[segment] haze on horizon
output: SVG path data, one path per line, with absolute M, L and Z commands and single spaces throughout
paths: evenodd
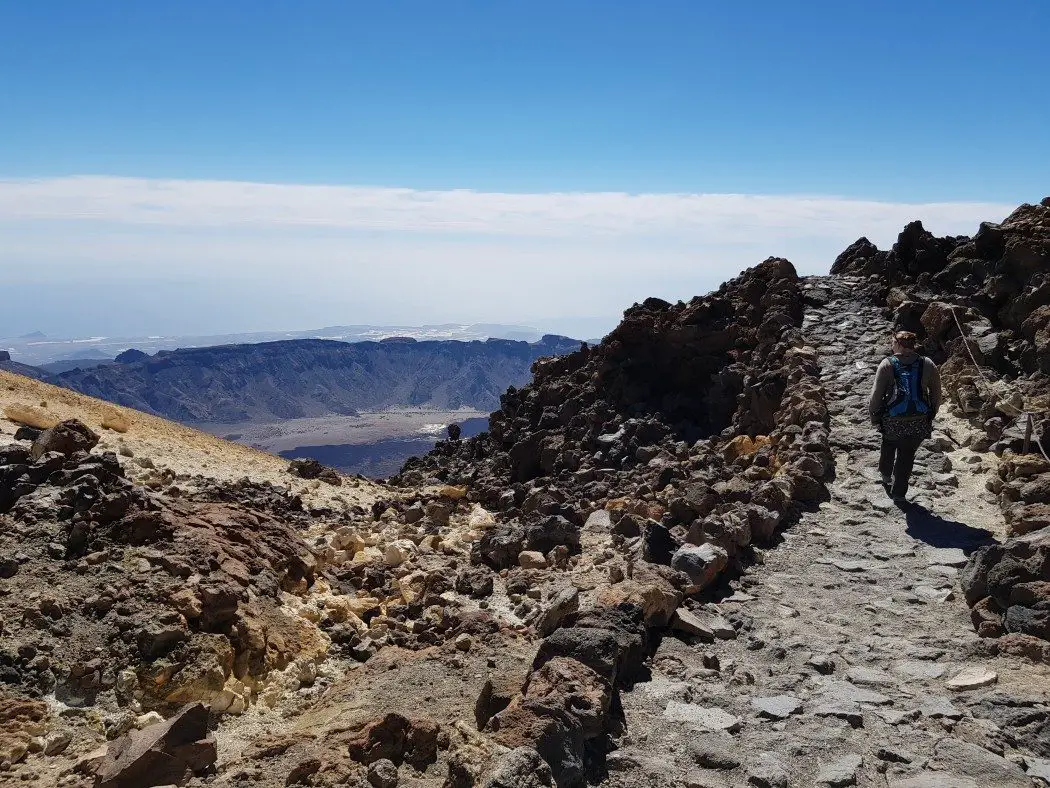
M 1040 200 L 1050 182 L 1042 43 L 1050 6 L 1035 2 L 929 4 L 886 2 L 877 13 L 820 1 L 801 8 L 765 1 L 738 8 L 684 1 L 520 4 L 398 2 L 365 7 L 324 0 L 309 4 L 160 0 L 142 5 L 43 0 L 0 5 L 0 22 L 12 33 L 0 57 L 0 281 L 4 295 L 0 337 L 40 330 L 55 335 L 211 334 L 349 324 L 514 323 L 590 337 L 644 297 L 690 298 L 771 255 L 788 257 L 805 273 L 826 271 L 835 255 L 861 234 L 887 247 L 907 220 L 920 219 L 936 234 L 973 233 L 979 221 L 1001 219 L 1020 202 Z

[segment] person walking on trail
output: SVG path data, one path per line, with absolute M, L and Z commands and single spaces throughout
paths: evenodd
M 941 404 L 941 386 L 939 370 L 931 360 L 916 353 L 917 336 L 912 332 L 902 331 L 893 335 L 892 355 L 881 362 L 877 370 L 869 404 L 869 413 L 872 423 L 882 434 L 882 440 L 879 467 L 883 482 L 895 502 L 905 502 L 916 453 L 921 443 L 931 435 L 933 422 Z

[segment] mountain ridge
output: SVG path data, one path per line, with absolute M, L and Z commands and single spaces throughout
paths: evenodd
M 527 382 L 532 363 L 543 356 L 558 355 L 578 349 L 580 341 L 549 335 L 534 343 L 503 339 L 406 341 L 389 338 L 376 342 L 343 342 L 319 339 L 303 339 L 163 351 L 140 360 L 64 372 L 48 379 L 55 384 L 149 413 L 191 423 L 232 423 L 336 414 L 345 415 L 397 405 L 423 406 L 452 410 L 464 406 L 491 411 L 505 388 Z

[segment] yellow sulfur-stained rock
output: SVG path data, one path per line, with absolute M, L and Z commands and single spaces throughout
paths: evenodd
M 419 600 L 425 591 L 426 575 L 423 571 L 416 571 L 408 574 L 401 578 L 397 581 L 401 596 L 406 604 L 411 604 Z
M 468 518 L 468 525 L 471 529 L 480 530 L 487 530 L 497 525 L 494 516 L 480 505 L 475 505 L 472 510 Z
M 252 692 L 248 686 L 236 678 L 231 676 L 227 681 L 224 687 L 212 701 L 211 706 L 211 712 L 219 714 L 240 714 L 247 710 Z
M 456 501 L 461 500 L 467 496 L 468 490 L 466 486 L 458 486 L 450 485 L 442 488 L 439 493 L 441 497 Z
M 132 423 L 131 419 L 124 413 L 114 410 L 105 413 L 101 421 L 101 428 L 111 430 L 120 433 L 127 433 L 131 427 Z
M 354 554 L 352 562 L 354 565 L 368 564 L 376 562 L 380 562 L 384 560 L 384 556 L 382 551 L 375 547 L 367 547 Z
M 15 423 L 39 429 L 49 429 L 59 423 L 60 419 L 53 414 L 34 406 L 16 403 L 6 406 L 3 411 L 6 419 Z

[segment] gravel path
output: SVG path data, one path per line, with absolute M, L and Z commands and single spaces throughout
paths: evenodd
M 1050 669 L 996 653 L 995 642 L 976 638 L 956 578 L 970 551 L 1000 535 L 1002 517 L 983 485 L 997 458 L 961 448 L 967 426 L 946 416 L 918 456 L 909 504 L 897 507 L 882 488 L 876 468 L 879 436 L 868 425 L 865 401 L 891 327 L 879 311 L 852 296 L 850 279 L 817 276 L 807 281 L 811 304 L 805 322 L 806 340 L 820 351 L 832 415 L 832 440 L 838 463 L 828 502 L 801 515 L 734 585 L 734 593 L 709 608 L 729 623 L 712 643 L 665 637 L 653 659 L 651 679 L 623 695 L 626 731 L 608 762 L 607 785 L 712 788 L 736 786 L 874 786 L 896 788 L 977 788 L 1050 784 Z

